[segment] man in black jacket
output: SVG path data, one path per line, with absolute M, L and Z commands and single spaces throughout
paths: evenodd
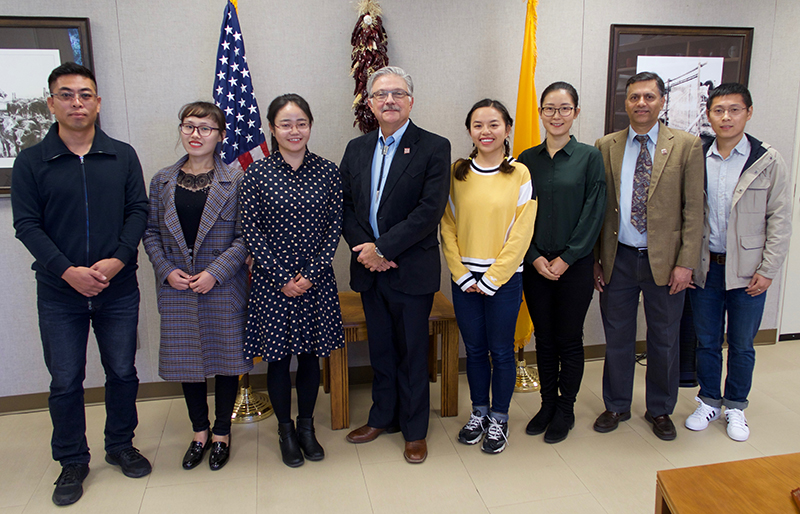
M 93 73 L 85 67 L 69 62 L 55 68 L 48 79 L 51 94 L 46 103 L 57 120 L 41 143 L 22 151 L 15 161 L 12 174 L 12 207 L 16 235 L 36 259 L 32 267 L 36 273 L 39 320 L 45 361 L 51 376 L 49 408 L 53 425 L 52 454 L 63 466 L 52 498 L 55 505 L 70 505 L 82 497 L 82 483 L 89 471 L 90 454 L 85 435 L 84 380 L 89 324 L 93 326 L 106 376 L 105 393 L 107 416 L 105 430 L 106 462 L 121 466 L 124 475 L 135 478 L 149 474 L 152 466 L 131 444 L 138 421 L 136 407 L 138 380 L 135 363 L 139 292 L 136 274 L 138 245 L 146 225 L 147 201 L 141 166 L 132 146 L 112 139 L 95 126 L 101 103 Z
M 413 83 L 410 76 L 398 67 L 383 67 L 368 79 L 369 104 L 379 123 L 380 129 L 350 141 L 341 162 L 344 199 L 343 235 L 351 249 L 350 284 L 353 290 L 361 293 L 368 331 L 370 359 L 374 374 L 372 390 L 373 403 L 367 424 L 349 433 L 346 439 L 355 444 L 370 442 L 383 432 L 402 431 L 406 441 L 404 455 L 408 463 L 422 463 L 427 455 L 426 439 L 429 415 L 429 385 L 427 375 L 428 321 L 435 293 L 439 288 L 441 276 L 437 228 L 444 211 L 449 190 L 450 143 L 446 139 L 417 127 L 409 118 L 413 103 Z

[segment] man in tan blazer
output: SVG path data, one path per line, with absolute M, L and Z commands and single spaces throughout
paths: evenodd
M 606 170 L 607 204 L 595 267 L 595 287 L 600 293 L 601 311 L 607 344 L 603 382 L 603 394 L 606 410 L 595 420 L 594 429 L 599 432 L 609 432 L 617 428 L 619 422 L 630 418 L 635 361 L 636 323 L 640 291 L 643 295 L 647 326 L 646 419 L 653 424 L 653 432 L 664 441 L 676 438 L 675 428 L 670 418 L 676 402 L 679 382 L 679 330 L 686 288 L 692 286 L 692 271 L 698 265 L 703 227 L 703 189 L 704 163 L 700 139 L 685 132 L 669 128 L 657 118 L 665 102 L 665 90 L 663 80 L 655 73 L 641 72 L 627 81 L 625 106 L 630 122 L 630 128 L 607 135 L 595 142 L 603 156 Z

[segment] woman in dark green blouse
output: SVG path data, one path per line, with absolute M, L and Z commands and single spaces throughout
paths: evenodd
M 567 82 L 555 82 L 546 88 L 541 96 L 539 114 L 546 132 L 546 140 L 539 145 L 522 152 L 518 159 L 530 169 L 538 201 L 538 208 L 533 239 L 524 260 L 523 289 L 534 328 L 542 401 L 540 410 L 528 424 L 526 431 L 530 436 L 545 433 L 544 442 L 556 443 L 565 439 L 574 424 L 574 405 L 583 375 L 584 360 L 583 343 L 583 324 L 593 293 L 593 248 L 602 224 L 606 200 L 605 172 L 601 154 L 596 148 L 579 142 L 570 135 L 570 128 L 580 111 L 577 90 Z

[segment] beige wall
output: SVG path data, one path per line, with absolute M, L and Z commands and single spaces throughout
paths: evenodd
M 210 97 L 224 1 L 66 0 L 59 2 L 0 0 L 0 11 L 6 15 L 90 17 L 95 65 L 103 103 L 101 117 L 104 130 L 114 137 L 131 143 L 138 150 L 147 182 L 158 169 L 177 160 L 177 111 L 184 102 Z M 750 86 L 755 100 L 755 113 L 749 131 L 774 145 L 791 163 L 800 74 L 794 50 L 799 47 L 800 4 L 794 0 L 752 3 L 744 0 L 707 0 L 700 2 L 662 2 L 658 11 L 646 0 L 539 0 L 539 63 L 536 80 L 540 90 L 555 79 L 572 82 L 581 94 L 582 112 L 573 132 L 580 141 L 591 143 L 603 133 L 609 30 L 610 23 L 743 26 L 755 26 Z M 412 118 L 419 125 L 451 139 L 454 158 L 466 154 L 471 146 L 462 123 L 468 109 L 478 99 L 488 96 L 500 99 L 512 108 L 515 104 L 526 0 L 477 1 L 473 0 L 382 0 L 391 63 L 405 68 L 415 78 L 416 96 Z M 239 12 L 249 62 L 262 113 L 275 95 L 296 91 L 309 101 L 315 117 L 310 149 L 338 163 L 348 140 L 357 135 L 350 111 L 353 81 L 349 76 L 350 36 L 356 17 L 352 2 L 240 0 Z M 49 379 L 41 357 L 30 255 L 13 236 L 9 198 L 0 198 L 0 308 L 4 322 L 0 335 L 0 397 L 46 391 Z M 140 252 L 142 296 L 138 366 L 142 382 L 157 381 L 158 325 L 152 271 L 144 252 Z M 586 321 L 586 344 L 604 343 L 599 312 L 594 304 Z M 100 386 L 104 382 L 96 349 L 90 347 L 86 386 Z M 768 298 L 763 328 L 776 328 L 779 292 L 775 287 Z M 335 261 L 340 288 L 347 289 L 347 250 L 342 246 Z M 365 365 L 368 361 L 363 347 L 351 353 L 351 365 Z M 449 277 L 445 271 L 441 283 L 449 296 Z

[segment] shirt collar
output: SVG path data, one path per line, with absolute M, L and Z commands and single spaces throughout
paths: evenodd
M 649 138 L 651 142 L 655 145 L 657 142 L 659 132 L 660 122 L 657 122 L 646 134 Z M 635 138 L 638 135 L 635 130 L 632 129 L 632 127 L 629 127 L 628 134 L 628 144 L 634 143 L 634 140 L 638 145 L 638 141 L 635 141 Z
M 576 139 L 574 135 L 570 135 L 570 138 L 567 144 L 558 151 L 563 151 L 569 156 L 571 156 L 578 144 Z M 541 154 L 543 152 L 547 150 L 546 139 L 542 143 L 535 148 L 537 152 Z
M 734 148 L 731 153 L 732 154 L 737 153 L 742 156 L 747 157 L 749 156 L 751 150 L 751 146 L 748 138 L 744 133 L 742 137 Z M 714 155 L 720 158 L 723 158 L 719 152 L 716 137 L 713 142 L 709 148 L 706 154 L 707 157 Z
M 409 118 L 402 127 L 401 127 L 390 136 L 394 138 L 394 143 L 399 142 L 402 138 L 410 122 Z M 379 143 L 380 145 L 380 139 L 382 138 L 386 140 L 383 133 L 381 128 L 379 126 Z

